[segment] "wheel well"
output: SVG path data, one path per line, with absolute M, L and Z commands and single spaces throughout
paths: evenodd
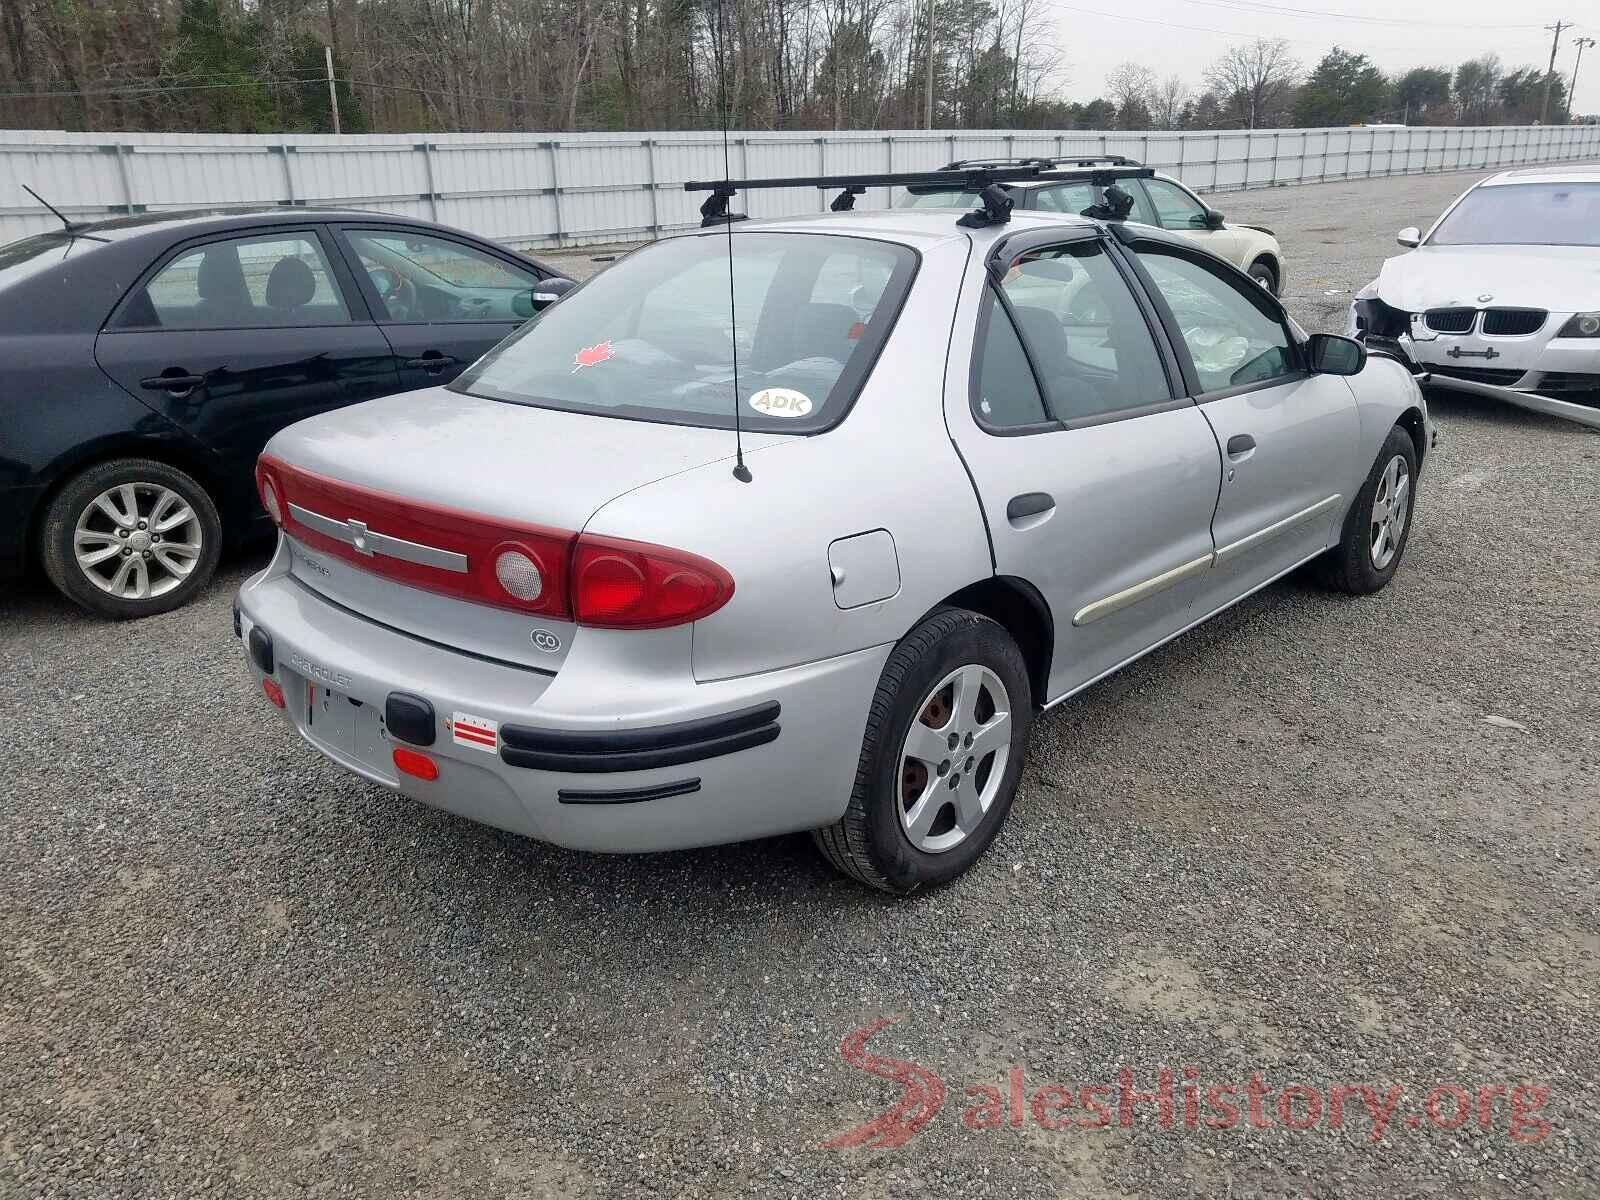
M 1418 465 L 1421 464 L 1427 451 L 1425 426 L 1420 410 L 1411 407 L 1398 420 L 1397 425 L 1407 431 L 1411 438 L 1415 447 Z
M 1253 258 L 1251 265 L 1264 264 L 1272 273 L 1275 284 L 1282 279 L 1280 265 L 1274 256 L 1266 251 Z
M 40 533 L 44 515 L 61 490 L 78 474 L 100 464 L 122 458 L 144 458 L 160 462 L 189 474 L 204 488 L 217 506 L 223 526 L 225 545 L 231 522 L 216 472 L 200 455 L 167 441 L 117 440 L 95 444 L 78 457 L 62 465 L 40 495 L 30 516 L 26 543 L 30 558 L 37 559 Z
M 945 605 L 964 608 L 987 616 L 1003 626 L 1017 643 L 1028 665 L 1030 686 L 1035 706 L 1041 705 L 1046 698 L 1053 651 L 1053 620 L 1047 603 L 1034 586 L 1023 579 L 1007 576 L 995 576 L 964 588 L 947 598 Z

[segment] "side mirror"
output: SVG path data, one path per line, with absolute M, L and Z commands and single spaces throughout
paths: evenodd
M 1347 337 L 1327 334 L 1316 334 L 1311 337 L 1307 345 L 1311 368 L 1314 373 L 1349 376 L 1358 374 L 1364 368 L 1367 358 L 1367 349 L 1363 344 Z
M 1421 234 L 1417 227 L 1412 226 L 1401 229 L 1396 236 L 1396 241 L 1401 247 L 1414 248 L 1420 244 Z
M 1209 230 L 1218 230 L 1224 227 L 1224 214 L 1217 210 L 1208 208 L 1204 215 L 1204 227 Z
M 518 294 L 514 301 L 514 308 L 520 316 L 529 316 L 552 305 L 577 286 L 574 281 L 561 277 L 553 276 L 543 280 L 528 292 Z M 525 296 L 528 310 L 525 314 L 522 310 Z

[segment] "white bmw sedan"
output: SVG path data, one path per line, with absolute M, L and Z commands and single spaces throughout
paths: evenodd
M 1349 332 L 1372 346 L 1398 353 L 1430 376 L 1431 385 L 1488 396 L 1600 428 L 1600 165 L 1510 170 L 1479 182 L 1457 199 L 1424 236 L 1414 227 L 1399 231 L 1398 242 L 1412 251 L 1386 261 L 1378 278 L 1359 292 L 1351 308 Z

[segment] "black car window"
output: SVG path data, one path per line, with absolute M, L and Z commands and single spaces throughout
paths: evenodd
M 384 318 L 394 322 L 445 321 L 519 321 L 532 314 L 531 292 L 540 277 L 536 271 L 517 269 L 500 258 L 457 241 L 405 230 L 345 230 L 346 235 L 381 302 Z
M 987 295 L 980 333 L 973 407 L 980 424 L 994 428 L 1007 429 L 1043 424 L 1049 419 L 1036 381 L 1010 316 L 991 290 Z
M 1043 385 L 1051 415 L 1068 423 L 1168 401 L 1172 396 L 1150 329 L 1126 282 L 1097 241 L 1082 241 L 1025 252 L 1010 265 L 1001 286 Z
M 1080 215 L 1087 209 L 1102 202 L 1103 190 L 1088 179 L 1059 184 L 1042 186 L 1036 189 L 1036 206 L 1039 210 Z M 1119 186 L 1132 196 L 1134 203 L 1129 220 L 1153 225 L 1158 224 L 1149 203 L 1138 186 L 1124 180 Z
M 1139 251 L 1140 260 L 1171 309 L 1192 358 L 1203 392 L 1261 383 L 1298 373 L 1299 368 L 1289 331 L 1282 320 L 1265 309 L 1258 288 L 1247 280 L 1237 283 L 1195 260 L 1150 247 Z
M 269 235 L 212 242 L 181 252 L 131 297 L 116 321 L 119 328 L 156 327 L 170 329 L 202 329 L 312 326 L 349 323 L 350 315 L 317 239 L 310 233 L 276 233 Z

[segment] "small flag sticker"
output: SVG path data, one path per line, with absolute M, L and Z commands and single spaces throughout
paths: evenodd
M 456 744 L 480 749 L 492 753 L 497 752 L 498 738 L 498 721 L 458 712 L 453 712 L 451 724 L 453 740 Z

